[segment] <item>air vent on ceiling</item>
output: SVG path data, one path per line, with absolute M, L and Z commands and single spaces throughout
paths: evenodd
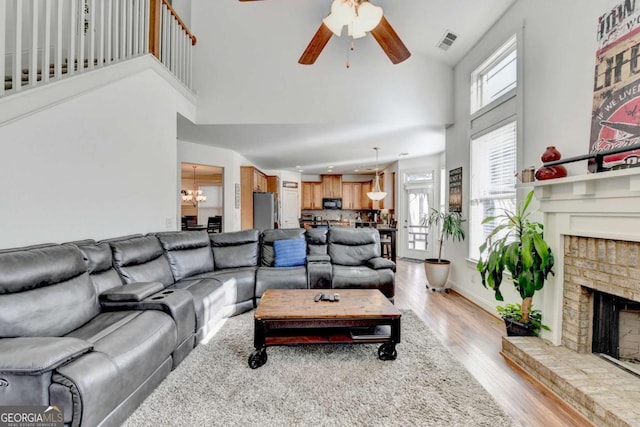
M 458 36 L 452 32 L 446 31 L 445 34 L 441 40 L 438 45 L 439 48 L 444 50 L 448 50 L 457 38 Z

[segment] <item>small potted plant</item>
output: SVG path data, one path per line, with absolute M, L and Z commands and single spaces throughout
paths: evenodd
M 425 272 L 430 289 L 434 291 L 440 289 L 446 290 L 445 286 L 448 279 L 451 260 L 442 259 L 442 250 L 444 241 L 450 239 L 453 241 L 461 241 L 465 239 L 465 232 L 463 226 L 464 220 L 459 212 L 443 212 L 436 209 L 432 208 L 429 214 L 425 214 L 421 220 L 420 225 L 424 227 L 439 227 L 439 237 L 438 258 L 425 258 L 424 263 Z
M 554 258 L 549 246 L 543 237 L 543 224 L 529 220 L 530 215 L 529 208 L 534 193 L 532 190 L 526 197 L 522 206 L 517 206 L 514 212 L 506 210 L 500 215 L 488 217 L 483 220 L 483 224 L 495 221 L 499 223 L 488 236 L 486 242 L 480 246 L 480 259 L 477 264 L 477 269 L 481 274 L 483 286 L 494 291 L 496 300 L 503 301 L 504 299 L 500 289 L 503 277 L 503 273 L 506 269 L 511 275 L 511 279 L 522 300 L 522 304 L 499 307 L 498 311 L 505 320 L 505 325 L 516 322 L 524 325 L 528 335 L 537 335 L 540 328 L 547 329 L 541 322 L 541 315 L 539 311 L 532 309 L 532 300 L 535 292 L 541 290 L 549 274 L 553 274 Z
M 499 314 L 502 318 L 504 320 L 508 336 L 538 336 L 540 329 L 549 330 L 548 326 L 542 324 L 542 315 L 539 310 L 535 310 L 531 307 L 529 314 L 529 319 L 527 323 L 522 322 L 523 313 L 521 304 L 507 304 L 504 306 L 497 306 L 496 309 Z

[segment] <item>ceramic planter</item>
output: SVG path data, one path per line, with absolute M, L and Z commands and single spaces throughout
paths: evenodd
M 424 260 L 424 267 L 429 287 L 433 290 L 442 289 L 446 289 L 450 266 L 450 261 L 442 259 L 440 261 L 436 258 L 430 258 Z

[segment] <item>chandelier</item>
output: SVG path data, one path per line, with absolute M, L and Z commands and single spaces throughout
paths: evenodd
M 378 154 L 379 147 L 373 147 L 376 152 L 376 171 L 375 182 L 374 186 L 373 191 L 367 193 L 367 197 L 373 201 L 377 201 L 381 200 L 385 198 L 388 193 L 381 191 L 379 180 Z
M 356 39 L 366 36 L 366 32 L 373 30 L 381 21 L 383 14 L 383 9 L 370 3 L 366 0 L 334 0 L 331 7 L 331 13 L 322 21 L 336 36 L 340 37 L 344 26 L 348 26 L 348 36 Z
M 181 190 L 181 197 L 183 202 L 191 202 L 195 208 L 199 204 L 197 203 L 202 202 L 207 200 L 207 197 L 203 193 L 203 191 L 198 189 L 196 181 L 196 170 L 197 166 L 192 164 L 193 170 L 193 190 Z

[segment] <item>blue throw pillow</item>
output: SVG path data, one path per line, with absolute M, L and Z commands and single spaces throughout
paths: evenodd
M 302 266 L 306 264 L 306 243 L 304 239 L 290 239 L 286 240 L 278 240 L 273 243 L 275 255 L 275 261 L 274 263 L 275 267 L 285 267 Z

